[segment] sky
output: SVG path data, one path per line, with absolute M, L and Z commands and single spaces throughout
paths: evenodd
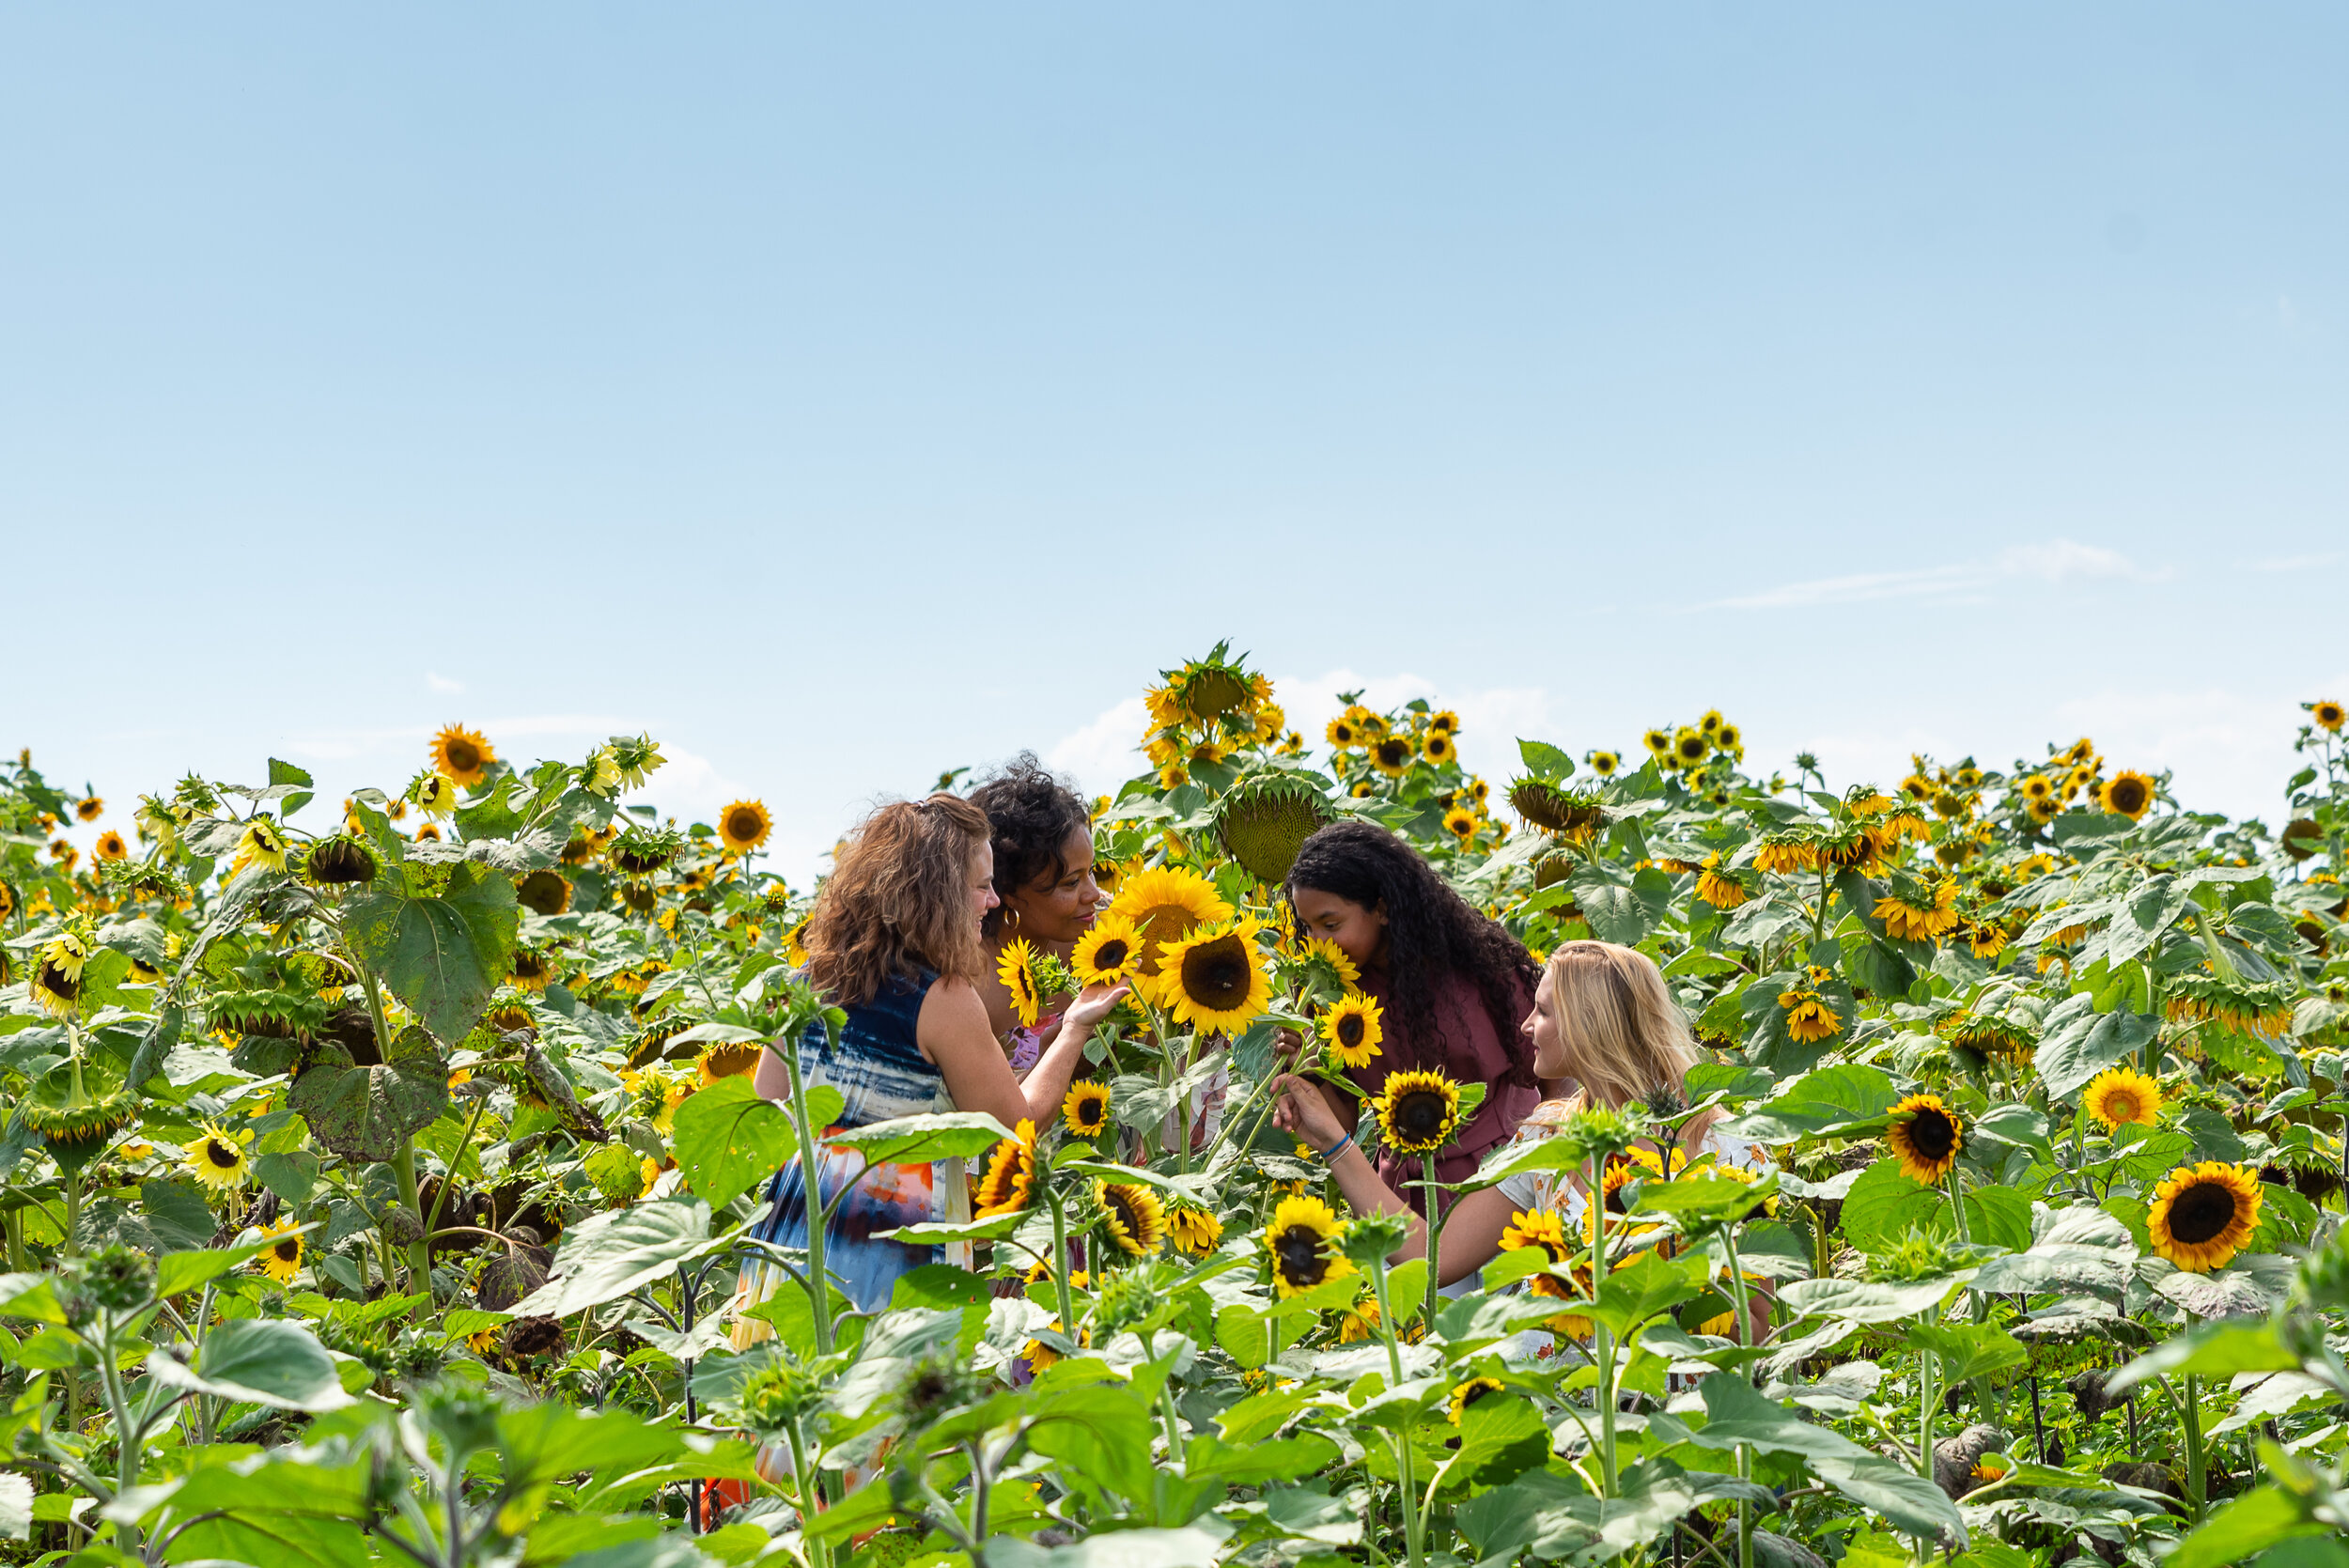
M 1749 6 L 630 7 L 0 8 L 0 545 L 10 568 L 0 741 L 128 809 L 183 772 L 258 782 L 272 754 L 312 768 L 326 792 L 404 783 L 440 724 L 465 722 L 512 758 L 578 757 L 610 733 L 650 731 L 672 760 L 643 799 L 689 821 L 745 795 L 774 810 L 773 865 L 801 880 L 869 801 L 1031 747 L 1093 788 L 1134 771 L 1143 686 L 1228 637 L 1309 721 L 1344 687 L 1458 708 L 1465 761 L 1505 779 L 1520 735 L 1583 753 L 1719 706 L 1765 771 L 1808 748 L 1839 782 L 1897 780 L 1914 750 L 2002 765 L 2090 734 L 2114 766 L 2166 769 L 2189 805 L 2277 820 L 2301 702 L 2349 693 L 2339 598 L 2349 557 L 2349 102 L 2338 86 L 2349 14 L 2335 5 Z

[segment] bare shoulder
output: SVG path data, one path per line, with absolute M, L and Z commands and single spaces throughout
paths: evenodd
M 926 1037 L 936 1028 L 958 1029 L 974 1020 L 983 1032 L 988 1031 L 988 1009 L 982 994 L 970 981 L 954 977 L 942 977 L 931 985 L 924 999 L 917 1021 L 917 1031 Z

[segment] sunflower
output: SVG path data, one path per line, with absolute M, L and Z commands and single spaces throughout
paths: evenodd
M 700 1084 L 705 1088 L 724 1079 L 754 1072 L 765 1051 L 765 1045 L 759 1041 L 713 1043 L 702 1049 L 695 1059 Z
M 997 978 L 1010 994 L 1012 1009 L 1020 1025 L 1031 1028 L 1035 1024 L 1040 1012 L 1041 999 L 1032 970 L 1035 955 L 1033 947 L 1024 938 L 1015 938 L 1003 946 L 997 969 Z
M 1357 744 L 1361 737 L 1358 728 L 1348 717 L 1342 715 L 1330 721 L 1325 730 L 1325 740 L 1332 747 L 1342 749 L 1349 748 Z
M 1383 1035 L 1381 1002 L 1357 992 L 1350 992 L 1321 1015 L 1320 1031 L 1329 1058 L 1344 1068 L 1361 1068 L 1382 1054 L 1380 1045 Z
M 1673 737 L 1671 731 L 1656 727 L 1644 733 L 1642 739 L 1646 748 L 1653 755 L 1660 760 L 1671 759 L 1673 748 Z
M 1081 985 L 1116 984 L 1131 978 L 1141 944 L 1133 923 L 1117 915 L 1104 915 L 1079 939 L 1071 955 L 1070 968 Z
M 427 770 L 412 780 L 405 794 L 405 800 L 414 804 L 429 817 L 440 818 L 451 815 L 458 802 L 457 784 L 447 777 L 436 771 Z
M 1252 921 L 1244 919 L 1229 926 L 1210 929 L 1168 945 L 1163 951 L 1163 967 L 1158 988 L 1158 1001 L 1178 1020 L 1191 1025 L 1201 1032 L 1234 1033 L 1264 1013 L 1271 1002 L 1271 985 L 1252 941 L 1259 926 Z
M 1171 1239 L 1176 1250 L 1192 1256 L 1203 1258 L 1211 1255 L 1221 1241 L 1223 1228 L 1220 1218 L 1206 1210 L 1187 1204 L 1175 1204 L 1167 1215 Z
M 1366 1342 L 1377 1335 L 1381 1317 L 1375 1294 L 1366 1291 L 1341 1316 L 1338 1338 L 1341 1344 Z
M 443 728 L 433 738 L 431 753 L 432 765 L 437 771 L 456 784 L 468 786 L 478 784 L 497 759 L 492 747 L 484 736 L 456 723 Z
M 1710 751 L 1709 742 L 1702 732 L 1690 726 L 1683 726 L 1673 734 L 1672 741 L 1672 756 L 1673 761 L 1683 768 L 1694 768 L 1703 763 Z
M 728 851 L 735 854 L 746 854 L 766 843 L 771 830 L 771 819 L 762 801 L 753 800 L 733 801 L 720 815 L 718 826 L 720 839 Z
M 1064 1100 L 1062 1113 L 1065 1124 L 1073 1135 L 1089 1140 L 1097 1139 L 1111 1126 L 1112 1091 L 1105 1085 L 1092 1080 L 1079 1080 L 1070 1087 Z
M 2321 700 L 2310 705 L 2310 710 L 2313 721 L 2317 726 L 2330 732 L 2339 732 L 2343 726 L 2344 719 L 2349 717 L 2349 709 L 2344 709 L 2342 704 L 2329 700 Z
M 1752 864 L 1766 874 L 1793 875 L 1816 869 L 1819 863 L 1818 848 L 1807 838 L 1791 835 L 1773 835 L 1763 840 L 1756 848 Z
M 1448 731 L 1431 730 L 1425 737 L 1422 747 L 1422 753 L 1429 763 L 1439 765 L 1456 760 L 1457 751 L 1456 744 Z
M 1329 1280 L 1355 1272 L 1354 1265 L 1330 1245 L 1343 1228 L 1330 1207 L 1318 1197 L 1297 1195 L 1281 1200 L 1265 1233 L 1265 1246 L 1273 1260 L 1274 1284 L 1282 1299 L 1309 1291 Z
M 1599 750 L 1587 753 L 1586 762 L 1593 771 L 1600 777 L 1610 776 L 1620 768 L 1621 761 L 1619 754 L 1611 751 Z
M 1788 1014 L 1786 1025 L 1790 1037 L 1801 1043 L 1813 1043 L 1832 1037 L 1843 1028 L 1840 1017 L 1816 991 L 1798 986 L 1780 993 L 1778 1002 Z
M 1369 750 L 1370 762 L 1379 772 L 1389 777 L 1400 777 L 1407 772 L 1416 753 L 1412 742 L 1405 737 L 1389 735 L 1374 741 Z
M 1723 909 L 1737 908 L 1749 900 L 1750 895 L 1741 883 L 1721 870 L 1720 856 L 1717 853 L 1709 856 L 1702 864 L 1696 890 L 1697 896 L 1708 905 Z
M 1921 897 L 1903 891 L 1897 885 L 1875 905 L 1875 916 L 1885 923 L 1888 933 L 1896 940 L 1937 942 L 1962 923 L 1954 908 L 1957 888 L 1954 881 L 1943 879 Z
M 1964 932 L 1964 937 L 1973 956 L 1984 959 L 1995 958 L 2001 953 L 2010 940 L 2007 931 L 1998 924 L 1986 922 L 1968 922 Z
M 1962 1144 L 1962 1120 L 1950 1110 L 1937 1094 L 1923 1094 L 1909 1095 L 1894 1106 L 1885 1138 L 1898 1158 L 1901 1172 L 1925 1186 L 1938 1183 L 1954 1165 Z
M 1456 838 L 1464 841 L 1472 838 L 1477 830 L 1478 820 L 1474 814 L 1463 807 L 1455 806 L 1443 818 L 1443 828 Z
M 1465 1381 L 1455 1388 L 1451 1395 L 1448 1415 L 1449 1421 L 1455 1425 L 1461 1424 L 1465 1411 L 1480 1400 L 1503 1390 L 1503 1386 L 1498 1379 L 1488 1376 L 1475 1376 Z
M 240 867 L 257 864 L 277 872 L 285 869 L 288 843 L 274 823 L 266 817 L 257 817 L 249 825 L 238 844 L 234 866 Z
M 518 988 L 535 993 L 543 993 L 552 979 L 553 970 L 547 955 L 539 950 L 518 947 L 510 963 L 508 982 Z
M 272 1243 L 255 1260 L 265 1273 L 281 1283 L 289 1283 L 301 1268 L 303 1252 L 303 1238 L 297 1221 L 289 1216 L 262 1229 L 261 1236 Z
M 126 842 L 118 831 L 110 830 L 100 835 L 94 846 L 94 852 L 99 860 L 106 862 L 119 862 L 127 860 L 130 851 Z
M 2126 1123 L 2152 1126 L 2157 1122 L 2164 1100 L 2156 1080 L 2126 1067 L 2115 1067 L 2099 1074 L 2088 1086 L 2083 1103 L 2086 1112 L 2110 1131 Z
M 1031 1200 L 1036 1173 L 1036 1130 L 1032 1120 L 1021 1118 L 1012 1138 L 999 1142 L 990 1155 L 975 1195 L 980 1206 L 975 1218 L 982 1219 L 1022 1211 Z
M 2106 811 L 2125 816 L 2134 821 L 2141 819 L 2154 803 L 2155 785 L 2151 778 L 2134 771 L 2123 771 L 2117 774 L 2103 786 L 2100 801 Z
M 1723 722 L 1712 736 L 1712 743 L 1718 751 L 1735 753 L 1742 757 L 1743 751 L 1740 732 L 1735 724 Z
M 1093 873 L 1097 888 L 1104 895 L 1114 898 L 1120 891 L 1128 867 L 1111 860 L 1103 859 L 1096 862 Z
M 240 1186 L 249 1163 L 242 1144 L 233 1136 L 213 1123 L 205 1123 L 197 1140 L 187 1148 L 184 1157 L 185 1162 L 198 1182 L 216 1190 L 226 1191 Z
M 1566 1236 L 1563 1218 L 1553 1209 L 1513 1212 L 1512 1219 L 1499 1240 L 1501 1250 L 1543 1250 L 1552 1265 L 1572 1265 L 1579 1251 Z M 1550 1273 L 1532 1275 L 1530 1287 L 1533 1295 L 1563 1298 L 1570 1295 L 1566 1283 Z
M 1211 925 L 1230 919 L 1233 908 L 1216 891 L 1212 883 L 1195 872 L 1182 868 L 1154 867 L 1134 874 L 1126 883 L 1105 918 L 1122 918 L 1129 924 L 1142 943 L 1133 965 L 1136 973 L 1152 977 L 1159 975 L 1165 948 L 1202 924 Z
M 2201 1273 L 2226 1265 L 2256 1230 L 2262 1202 L 2261 1186 L 2253 1170 L 2238 1165 L 2211 1161 L 2174 1170 L 2159 1184 L 2145 1222 L 2155 1252 L 2184 1271 Z
M 82 939 L 67 931 L 41 946 L 38 967 L 32 981 L 33 994 L 46 1011 L 58 1017 L 69 1017 L 80 1001 L 83 989 L 83 970 L 90 953 Z
M 1374 1104 L 1382 1140 L 1388 1147 L 1404 1154 L 1431 1154 L 1451 1142 L 1460 1124 L 1458 1085 L 1440 1071 L 1412 1070 L 1389 1074 Z
M 1104 1225 L 1113 1244 L 1129 1255 L 1144 1257 L 1157 1253 L 1167 1237 L 1167 1225 L 1163 1205 L 1155 1192 L 1146 1185 L 1097 1182 L 1096 1192 L 1104 1213 Z
M 1386 717 L 1358 703 L 1351 706 L 1346 710 L 1346 715 L 1354 724 L 1365 741 L 1374 741 L 1389 734 L 1390 726 Z

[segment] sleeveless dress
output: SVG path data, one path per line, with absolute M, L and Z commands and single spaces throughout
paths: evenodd
M 968 1266 L 970 1247 L 909 1246 L 878 1234 L 925 1222 L 962 1222 L 969 1219 L 969 1192 L 961 1160 L 865 1167 L 862 1156 L 848 1148 L 828 1148 L 819 1170 L 819 1185 L 826 1203 L 848 1189 L 826 1229 L 824 1260 L 827 1272 L 860 1312 L 886 1310 L 896 1281 L 923 1265 L 950 1262 Z M 913 979 L 893 979 L 868 1002 L 849 1008 L 835 1048 L 820 1023 L 812 1025 L 798 1046 L 803 1085 L 830 1084 L 843 1095 L 844 1109 L 826 1132 L 846 1131 L 897 1117 L 954 1110 L 941 1071 L 919 1050 L 915 1032 L 921 1006 L 937 975 L 926 970 Z M 808 1207 L 801 1165 L 795 1160 L 779 1171 L 768 1186 L 769 1210 L 752 1234 L 785 1249 L 807 1246 Z M 796 1288 L 775 1265 L 762 1261 L 746 1266 L 736 1299 L 738 1309 L 768 1298 L 781 1283 Z M 739 1317 L 733 1334 L 739 1349 L 768 1336 L 767 1324 Z

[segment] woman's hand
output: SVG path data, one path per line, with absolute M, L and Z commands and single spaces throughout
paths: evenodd
M 1273 1112 L 1275 1125 L 1310 1143 L 1317 1151 L 1327 1150 L 1346 1136 L 1347 1131 L 1332 1110 L 1326 1096 L 1315 1084 L 1294 1075 L 1283 1075 L 1274 1085 L 1280 1096 Z
M 1113 1010 L 1117 1003 L 1130 993 L 1131 986 L 1124 985 L 1110 986 L 1096 984 L 1085 988 L 1066 1011 L 1060 1023 L 1063 1036 L 1073 1038 L 1086 1034 Z

